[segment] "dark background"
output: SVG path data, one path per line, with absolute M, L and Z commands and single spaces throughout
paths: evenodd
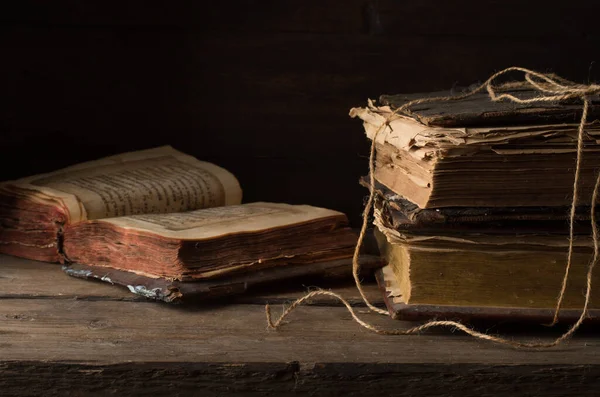
M 16 178 L 107 155 L 165 144 L 228 168 L 239 178 L 247 201 L 265 200 L 315 204 L 342 210 L 357 224 L 366 190 L 357 184 L 358 177 L 366 172 L 368 147 L 360 121 L 348 118 L 348 109 L 380 94 L 440 90 L 484 80 L 493 72 L 514 65 L 554 72 L 581 83 L 596 80 L 600 52 L 597 22 L 600 8 L 595 1 L 549 1 L 337 0 L 153 1 L 131 0 L 4 1 L 0 7 L 0 93 L 1 179 Z

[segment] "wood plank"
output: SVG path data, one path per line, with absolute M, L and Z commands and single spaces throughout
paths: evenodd
M 0 329 L 3 361 L 37 361 L 74 362 L 90 364 L 115 364 L 129 362 L 203 362 L 226 363 L 274 362 L 333 363 L 353 362 L 360 363 L 439 363 L 494 365 L 600 365 L 600 341 L 592 336 L 580 336 L 565 345 L 542 352 L 520 351 L 483 342 L 456 333 L 437 331 L 415 336 L 380 336 L 363 329 L 353 322 L 345 308 L 313 306 L 298 308 L 289 319 L 289 323 L 279 331 L 267 330 L 263 305 L 228 305 L 208 307 L 182 308 L 147 302 L 92 301 L 43 299 L 5 299 L 0 302 Z M 377 314 L 361 314 L 365 320 L 385 328 L 405 327 L 411 324 L 398 322 Z M 554 330 L 533 338 L 547 340 L 558 333 Z M 508 335 L 517 339 L 527 339 L 523 334 Z
M 107 396 L 111 395 L 142 396 L 154 395 L 185 396 L 193 396 L 199 393 L 203 396 L 241 395 L 248 396 L 268 396 L 294 392 L 297 383 L 298 363 L 238 363 L 226 364 L 204 363 L 152 363 L 105 365 L 83 365 L 75 363 L 37 362 L 1 362 L 0 367 L 0 384 L 3 396 Z M 315 392 L 315 386 L 305 388 Z
M 362 396 L 366 395 L 389 396 L 413 396 L 417 395 L 438 396 L 458 395 L 463 396 L 491 396 L 540 395 L 555 397 L 570 396 L 595 396 L 599 385 L 600 373 L 597 366 L 514 365 L 483 367 L 476 365 L 433 364 L 427 365 L 378 363 L 372 364 L 331 363 L 307 364 L 297 362 L 285 363 L 246 363 L 226 364 L 204 363 L 153 363 L 102 365 L 85 365 L 74 363 L 36 362 L 5 362 L 0 364 L 0 384 L 5 396 L 119 395 L 136 396 L 158 395 L 162 394 L 179 396 L 196 395 L 201 391 L 202 396 L 240 395 L 247 396 L 297 395 L 302 396 Z
M 123 289 L 114 287 L 104 283 L 96 282 L 82 282 L 66 275 L 61 269 L 61 265 L 34 261 L 4 255 L 0 255 L 0 299 L 25 298 L 79 299 L 120 300 L 145 300 Z
M 294 392 L 301 395 L 336 395 L 342 392 L 349 395 L 364 395 L 365 390 L 380 395 L 398 395 L 398 389 L 407 395 L 423 392 L 434 395 L 441 391 L 470 396 L 512 394 L 515 387 L 532 394 L 563 395 L 593 395 L 600 378 L 600 342 L 593 328 L 580 333 L 570 343 L 545 351 L 520 351 L 479 341 L 447 330 L 438 330 L 414 336 L 379 336 L 360 328 L 344 309 L 327 300 L 313 299 L 309 306 L 302 306 L 289 317 L 286 325 L 278 331 L 267 330 L 263 304 L 270 301 L 275 315 L 279 314 L 285 303 L 302 294 L 302 290 L 273 289 L 212 305 L 176 306 L 146 301 L 128 301 L 115 289 L 100 283 L 91 283 L 67 277 L 54 265 L 3 256 L 0 261 L 0 373 L 0 385 L 4 395 L 124 394 L 145 395 L 151 393 L 190 394 L 202 387 L 205 396 L 232 393 L 251 395 L 268 395 Z M 494 327 L 487 332 L 500 332 L 510 338 L 548 340 L 558 335 L 562 329 Z M 382 328 L 410 327 L 415 323 L 399 322 L 374 314 L 367 314 L 359 307 L 359 316 Z M 345 296 L 352 296 L 350 287 L 333 286 Z
M 588 34 L 594 34 L 594 18 L 599 10 L 597 2 L 586 0 L 578 0 L 559 3 L 550 7 L 542 0 L 534 0 L 526 3 L 516 0 L 494 1 L 459 0 L 451 3 L 432 0 L 413 2 L 400 2 L 393 0 L 344 0 L 321 2 L 308 2 L 300 0 L 274 1 L 241 0 L 213 3 L 209 6 L 189 0 L 167 5 L 159 1 L 130 0 L 126 1 L 88 1 L 84 3 L 68 0 L 54 1 L 52 7 L 42 2 L 29 0 L 20 2 L 0 12 L 0 20 L 5 22 L 85 28 L 137 28 L 184 29 L 278 33 L 285 32 L 366 33 L 392 36 L 396 37 L 410 35 L 512 37 L 568 37 L 578 40 Z
M 289 285 L 289 283 L 278 286 L 264 287 L 248 294 L 241 295 L 232 299 L 232 303 L 243 304 L 256 304 L 287 305 L 300 298 L 309 292 L 321 289 L 332 291 L 340 295 L 352 305 L 361 308 L 366 307 L 355 285 L 353 280 L 348 280 L 336 282 L 332 280 L 315 280 L 311 283 L 306 283 Z M 381 291 L 370 277 L 363 284 L 365 294 L 371 303 L 381 308 L 385 308 Z M 308 301 L 306 305 L 313 306 L 342 306 L 341 301 L 329 296 L 322 296 Z

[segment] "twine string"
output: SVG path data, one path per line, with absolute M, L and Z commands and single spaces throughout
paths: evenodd
M 580 177 L 581 163 L 583 147 L 583 139 L 584 129 L 588 111 L 589 101 L 585 96 L 581 121 L 579 125 L 577 139 L 577 151 L 575 171 L 573 187 L 573 196 L 569 216 L 569 242 L 567 258 L 564 275 L 556 305 L 553 319 L 550 325 L 553 326 L 558 322 L 559 313 L 567 286 L 572 261 L 573 251 L 574 230 L 577 202 L 579 197 L 578 182 Z M 598 248 L 596 242 L 596 234 L 595 223 L 592 219 L 593 228 L 592 230 L 594 238 L 594 256 L 598 256 Z M 595 210 L 595 201 L 593 197 L 592 201 L 591 218 Z
M 359 256 L 366 232 L 370 213 L 373 207 L 375 192 L 374 186 L 375 154 L 376 140 L 378 136 L 400 113 L 411 114 L 410 108 L 420 104 L 463 100 L 485 89 L 492 101 L 506 100 L 521 104 L 531 104 L 562 101 L 575 98 L 581 99 L 583 103 L 582 114 L 578 129 L 573 194 L 569 216 L 569 243 L 566 266 L 560 291 L 558 296 L 552 325 L 556 324 L 567 286 L 573 253 L 574 225 L 577 204 L 579 196 L 578 187 L 579 183 L 584 134 L 589 106 L 589 96 L 600 93 L 600 85 L 593 84 L 587 85 L 577 84 L 552 74 L 544 74 L 520 67 L 510 67 L 494 74 L 482 84 L 471 91 L 460 95 L 423 98 L 410 101 L 394 110 L 377 129 L 372 138 L 369 160 L 369 196 L 363 212 L 361 228 L 353 256 L 352 267 L 355 284 L 364 302 L 371 311 L 389 316 L 389 313 L 371 304 L 364 291 L 359 276 Z M 600 256 L 599 232 L 596 223 L 596 205 L 600 183 L 600 172 L 593 190 L 591 206 L 591 221 L 594 250 L 592 259 L 589 263 L 586 276 L 586 288 L 584 305 L 577 321 L 563 334 L 551 342 L 520 342 L 479 332 L 457 321 L 430 321 L 421 325 L 407 329 L 382 329 L 372 325 L 359 318 L 350 304 L 340 295 L 331 291 L 319 290 L 313 291 L 300 298 L 287 307 L 276 321 L 273 321 L 269 304 L 265 306 L 268 328 L 278 329 L 286 317 L 299 306 L 316 296 L 330 296 L 339 300 L 349 311 L 354 321 L 363 327 L 377 334 L 388 335 L 405 335 L 417 333 L 433 327 L 450 327 L 460 330 L 473 337 L 516 348 L 550 348 L 560 344 L 571 337 L 581 325 L 587 316 L 591 294 L 593 270 Z M 532 88 L 539 92 L 538 96 L 524 99 L 502 91 L 516 88 Z M 510 82 L 494 86 L 494 81 L 499 77 L 512 72 L 524 72 L 524 81 Z

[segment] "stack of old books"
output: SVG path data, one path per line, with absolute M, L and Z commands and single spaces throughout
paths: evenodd
M 254 285 L 311 275 L 350 275 L 351 260 L 356 242 L 356 234 L 349 228 L 346 216 L 337 211 L 305 205 L 259 202 L 241 204 L 242 191 L 236 178 L 227 170 L 166 147 L 127 153 L 77 165 L 43 175 L 37 175 L 0 184 L 0 253 L 49 262 L 61 262 L 69 275 L 82 278 L 96 279 L 126 287 L 134 293 L 169 302 L 226 295 L 243 292 Z
M 416 105 L 388 120 L 390 114 L 409 101 L 429 95 L 445 97 L 448 93 L 382 96 L 378 103 L 370 102 L 366 108 L 353 108 L 350 114 L 363 120 L 367 136 L 372 139 L 376 136 L 374 225 L 380 251 L 388 263 L 377 275 L 392 317 L 407 319 L 423 317 L 452 318 L 501 317 L 543 320 L 552 318 L 565 272 L 569 242 L 570 207 L 572 202 L 577 150 L 578 127 L 582 112 L 582 101 L 528 105 L 491 100 L 486 92 L 462 100 L 433 102 Z M 572 264 L 560 318 L 579 316 L 584 302 L 586 271 L 593 252 L 590 218 L 591 197 L 600 163 L 600 124 L 596 120 L 600 112 L 600 102 L 592 98 L 584 135 L 578 187 L 578 208 L 575 216 Z M 521 98 L 532 98 L 537 94 L 527 89 L 511 93 Z M 600 297 L 592 295 L 591 308 L 600 309 Z M 362 184 L 369 186 L 370 178 L 363 178 Z

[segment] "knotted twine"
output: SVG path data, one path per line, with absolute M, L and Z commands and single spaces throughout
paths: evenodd
M 576 209 L 579 196 L 578 185 L 580 174 L 584 133 L 590 101 L 589 96 L 600 93 L 600 85 L 594 84 L 584 85 L 575 83 L 552 74 L 544 74 L 520 67 L 509 67 L 494 74 L 478 87 L 462 95 L 424 98 L 413 100 L 394 110 L 378 128 L 372 139 L 369 158 L 369 187 L 370 193 L 362 215 L 362 225 L 353 256 L 352 271 L 356 286 L 364 302 L 371 311 L 388 316 L 389 312 L 371 304 L 363 290 L 359 276 L 360 265 L 358 259 L 367 228 L 369 215 L 372 209 L 375 195 L 374 179 L 376 138 L 400 113 L 411 114 L 410 108 L 419 104 L 438 102 L 458 101 L 469 97 L 486 89 L 492 102 L 506 100 L 521 104 L 532 104 L 562 101 L 579 97 L 583 103 L 582 115 L 578 128 L 573 193 L 569 216 L 569 241 L 566 266 L 560 291 L 557 300 L 552 325 L 556 324 L 564 297 L 570 271 L 573 253 L 574 226 Z M 295 308 L 316 296 L 331 296 L 342 302 L 359 325 L 377 334 L 386 335 L 410 335 L 433 327 L 448 327 L 460 330 L 476 338 L 517 348 L 528 348 L 537 349 L 557 346 L 571 337 L 587 317 L 592 287 L 593 270 L 599 258 L 600 250 L 598 238 L 599 234 L 596 222 L 596 205 L 600 183 L 599 173 L 592 194 L 590 215 L 594 250 L 592 259 L 589 263 L 586 276 L 586 288 L 584 304 L 578 320 L 563 334 L 551 342 L 519 342 L 477 331 L 457 321 L 432 321 L 407 329 L 382 329 L 372 325 L 359 318 L 350 304 L 340 295 L 331 291 L 315 290 L 298 299 L 285 309 L 277 320 L 273 322 L 269 304 L 265 306 L 268 328 L 278 329 L 284 320 Z M 528 88 L 537 91 L 538 95 L 526 100 L 501 91 L 519 88 Z M 512 72 L 524 72 L 524 81 L 515 81 L 494 86 L 495 79 Z

